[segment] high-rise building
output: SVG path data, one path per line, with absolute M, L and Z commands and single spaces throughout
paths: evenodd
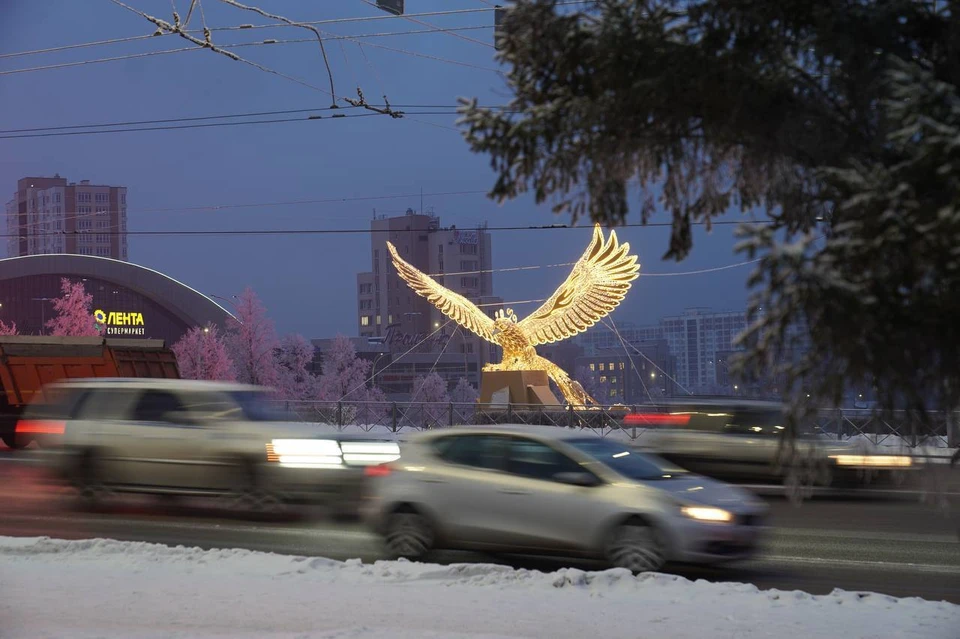
M 493 295 L 491 236 L 483 227 L 467 229 L 441 226 L 438 216 L 407 211 L 404 216 L 378 217 L 371 222 L 371 249 L 372 271 L 357 274 L 358 305 L 357 310 L 359 336 L 370 339 L 382 339 L 393 355 L 394 363 L 383 379 L 390 382 L 394 392 L 402 393 L 416 375 L 432 369 L 444 375 L 451 384 L 455 384 L 459 376 L 466 376 L 472 383 L 479 384 L 481 366 L 497 355 L 493 346 L 457 325 L 409 288 L 396 272 L 386 246 L 388 240 L 394 245 L 403 259 L 447 288 L 471 300 L 491 316 L 500 308 L 501 299 Z M 399 379 L 396 373 L 414 360 L 424 360 L 426 364 L 413 367 Z M 398 359 L 399 355 L 408 351 L 406 360 Z
M 715 393 L 718 387 L 717 364 L 718 353 L 737 350 L 734 341 L 747 327 L 746 311 L 715 312 L 704 308 L 689 308 L 679 315 L 661 318 L 660 326 L 671 352 L 676 358 L 677 381 L 683 389 L 696 393 Z
M 632 342 L 626 350 L 621 344 L 614 347 L 593 349 L 576 360 L 576 377 L 588 392 L 602 405 L 619 403 L 626 404 L 656 403 L 656 399 L 675 395 L 677 391 L 675 383 L 675 359 L 670 352 L 667 341 L 657 340 Z
M 126 261 L 128 257 L 127 240 L 127 187 L 92 185 L 88 179 L 74 184 L 56 174 L 54 177 L 28 177 L 18 180 L 16 195 L 6 205 L 7 257 L 59 253 L 89 255 Z

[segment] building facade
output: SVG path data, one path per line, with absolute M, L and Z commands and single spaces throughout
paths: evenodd
M 412 291 L 396 272 L 387 247 L 387 240 L 394 245 L 403 259 L 447 288 L 469 299 L 491 316 L 500 308 L 502 300 L 493 294 L 491 235 L 483 227 L 467 229 L 441 226 L 439 216 L 408 211 L 404 216 L 378 217 L 371 222 L 371 271 L 357 274 L 357 326 L 359 337 L 381 341 L 391 353 L 390 370 L 381 378 L 384 391 L 397 396 L 409 391 L 416 376 L 430 372 L 432 365 L 453 386 L 461 376 L 478 386 L 483 364 L 499 357 L 498 348 L 459 327 L 427 301 Z
M 56 175 L 52 177 L 28 177 L 18 180 L 16 195 L 6 205 L 7 258 L 31 255 L 63 253 L 103 257 L 124 261 L 128 260 L 127 231 L 127 188 L 120 186 L 92 185 L 88 179 L 75 183 Z
M 46 324 L 54 315 L 53 300 L 61 296 L 61 278 L 83 282 L 86 292 L 92 296 L 91 325 L 99 325 L 105 336 L 113 338 L 162 339 L 172 345 L 191 327 L 213 324 L 224 329 L 231 314 L 213 300 L 184 284 L 152 269 L 113 259 L 91 256 L 56 254 L 0 259 L 0 318 L 7 324 L 14 323 L 21 335 L 37 335 L 46 333 Z
M 655 403 L 658 398 L 674 396 L 678 390 L 674 381 L 676 373 L 676 358 L 672 355 L 666 340 L 652 340 L 632 343 L 628 351 L 621 346 L 594 349 L 576 359 L 576 378 L 601 405 Z
M 677 381 L 682 388 L 693 393 L 715 393 L 720 391 L 717 373 L 718 353 L 737 350 L 736 339 L 747 327 L 746 311 L 715 312 L 704 308 L 689 308 L 679 315 L 662 318 L 660 324 L 665 339 L 677 361 Z

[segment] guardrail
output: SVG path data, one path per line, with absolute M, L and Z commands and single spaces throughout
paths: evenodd
M 646 405 L 628 406 L 621 405 L 593 407 L 580 406 L 548 407 L 542 405 L 408 402 L 362 402 L 282 401 L 281 405 L 300 420 L 313 423 L 325 423 L 341 428 L 352 426 L 368 432 L 381 428 L 394 432 L 439 428 L 457 425 L 477 425 L 514 423 L 591 429 L 605 435 L 615 431 L 632 440 L 642 437 L 647 429 L 639 425 L 623 424 L 626 414 L 637 412 L 651 413 L 666 412 L 665 408 Z M 874 445 L 915 450 L 942 449 L 947 455 L 947 422 L 945 414 L 935 414 L 930 423 L 925 423 L 905 412 L 895 412 L 882 417 L 860 409 L 826 409 L 821 411 L 809 426 L 815 432 L 838 440 L 861 439 Z

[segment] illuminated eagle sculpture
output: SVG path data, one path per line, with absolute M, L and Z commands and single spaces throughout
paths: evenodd
M 536 353 L 535 346 L 566 339 L 586 330 L 614 310 L 625 297 L 633 281 L 638 277 L 640 268 L 637 256 L 629 254 L 629 243 L 620 244 L 614 231 L 605 239 L 600 227 L 596 224 L 591 243 L 563 283 L 549 299 L 531 315 L 519 321 L 512 309 L 498 310 L 493 319 L 466 298 L 446 288 L 402 259 L 393 244 L 386 242 L 395 266 L 399 274 L 417 294 L 423 297 L 458 324 L 502 348 L 503 358 L 500 364 L 486 364 L 484 371 L 543 370 L 557 384 L 569 405 L 584 405 L 597 403 L 581 386 L 559 367 Z

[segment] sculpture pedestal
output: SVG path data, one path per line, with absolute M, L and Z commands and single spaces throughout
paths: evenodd
M 546 371 L 528 370 L 530 371 L 483 371 L 482 376 L 479 400 L 479 404 L 502 405 L 505 409 L 507 404 L 546 406 L 561 406 L 560 402 L 550 389 L 548 376 Z

